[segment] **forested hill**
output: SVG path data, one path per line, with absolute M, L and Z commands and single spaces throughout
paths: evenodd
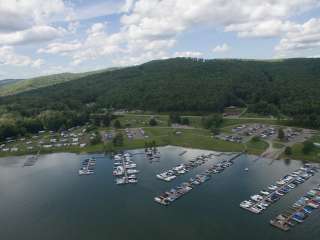
M 4 80 L 0 81 L 0 96 L 5 96 L 12 95 L 23 92 L 41 88 L 77 79 L 88 76 L 92 74 L 100 73 L 112 70 L 114 69 L 105 69 L 103 70 L 95 71 L 79 73 L 65 73 L 55 74 L 26 79 L 20 79 Z
M 7 85 L 13 84 L 19 81 L 21 81 L 24 79 L 2 79 L 4 80 L 0 80 L 0 86 L 1 88 Z
M 225 106 L 232 105 L 241 106 L 245 104 L 249 105 L 250 110 L 255 112 L 275 115 L 281 112 L 308 126 L 320 127 L 320 59 L 293 59 L 273 61 L 233 60 L 202 60 L 177 58 L 173 59 L 153 61 L 139 66 L 125 68 L 109 72 L 104 72 L 91 75 L 75 80 L 39 89 L 0 99 L 3 111 L 19 113 L 25 116 L 34 116 L 46 110 L 69 111 L 75 110 L 80 112 L 93 105 L 97 108 L 106 107 L 141 109 L 160 111 L 221 111 Z

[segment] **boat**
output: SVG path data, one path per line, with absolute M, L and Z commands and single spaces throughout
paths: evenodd
M 121 185 L 126 183 L 126 181 L 125 177 L 121 177 L 123 178 L 116 178 L 116 183 L 117 185 Z
M 249 168 L 245 168 L 244 171 L 248 172 L 249 170 Z
M 274 185 L 270 185 L 268 188 L 268 189 L 273 191 L 277 189 L 278 187 Z
M 248 200 L 250 201 L 246 200 L 240 203 L 240 207 L 245 208 L 246 208 L 246 209 L 251 207 L 253 204 L 250 200 Z
M 136 175 L 132 174 L 133 175 L 129 175 L 128 178 L 129 179 L 136 179 L 137 178 Z
M 128 182 L 132 184 L 138 183 L 138 180 L 136 179 L 129 179 Z
M 160 196 L 161 197 L 156 197 L 155 196 L 154 201 L 162 205 L 169 205 L 169 201 L 165 198 Z
M 267 191 L 264 190 L 260 191 L 260 193 L 267 196 L 268 195 L 269 195 L 271 194 Z
M 129 174 L 134 174 L 139 173 L 139 170 L 133 169 L 128 169 L 127 172 Z
M 264 199 L 263 198 L 261 195 L 255 194 L 257 195 L 252 195 L 250 198 L 254 201 L 258 202 Z

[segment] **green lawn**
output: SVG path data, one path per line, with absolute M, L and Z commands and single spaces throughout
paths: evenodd
M 286 146 L 281 143 L 277 142 L 273 142 L 273 147 L 279 149 L 283 148 L 284 147 Z
M 250 141 L 246 143 L 247 150 L 250 154 L 251 153 L 258 155 L 262 153 L 268 148 L 269 144 L 266 142 L 262 140 L 257 141 L 251 140 Z
M 127 115 L 122 115 L 117 118 L 120 122 L 123 128 L 130 127 L 130 128 L 139 127 L 145 127 L 149 126 L 149 122 L 151 118 L 151 116 L 147 115 L 143 115 L 125 114 Z M 162 115 L 154 115 L 155 119 L 157 120 L 158 126 L 168 126 L 168 116 Z
M 158 146 L 170 145 L 187 147 L 192 148 L 204 149 L 220 151 L 235 151 L 237 152 L 245 150 L 242 144 L 233 143 L 213 138 L 209 130 L 201 129 L 177 129 L 166 127 L 146 127 L 148 128 L 143 128 L 148 138 L 144 139 L 140 139 L 130 140 L 125 135 L 124 141 L 124 145 L 115 149 L 128 149 L 143 148 L 146 141 L 155 141 Z
M 303 144 L 299 143 L 300 144 L 295 144 L 292 148 L 292 155 L 289 156 L 283 155 L 283 157 L 287 157 L 298 160 L 303 160 L 315 162 L 320 162 L 320 148 L 315 148 L 312 152 L 308 154 L 304 154 L 302 151 L 303 147 Z

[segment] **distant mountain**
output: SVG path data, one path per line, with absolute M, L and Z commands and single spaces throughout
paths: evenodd
M 221 111 L 224 107 L 232 105 L 241 106 L 248 105 L 250 111 L 262 114 L 273 114 L 281 113 L 294 118 L 307 126 L 315 127 L 320 125 L 320 59 L 286 59 L 274 61 L 234 60 L 207 60 L 176 58 L 175 59 L 159 60 L 137 66 L 106 72 L 100 72 L 83 76 L 74 81 L 70 81 L 21 93 L 10 97 L 0 98 L 0 106 L 5 106 L 12 111 L 20 112 L 28 116 L 49 110 L 86 112 L 88 107 L 93 104 L 99 108 L 109 107 L 161 111 L 173 111 L 214 112 Z
M 12 84 L 22 80 L 24 79 L 2 79 L 4 80 L 0 80 L 0 87 L 2 87 L 6 85 Z
M 19 93 L 49 86 L 77 79 L 88 76 L 92 74 L 94 74 L 109 71 L 114 69 L 104 69 L 106 70 L 102 70 L 80 73 L 63 73 L 44 76 L 34 78 L 26 79 L 12 79 L 4 80 L 0 81 L 0 96 L 4 96 L 13 95 Z

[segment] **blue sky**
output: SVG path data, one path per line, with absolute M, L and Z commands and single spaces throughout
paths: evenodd
M 0 79 L 13 78 L 24 78 L 62 72 L 80 72 L 118 66 L 126 66 L 140 64 L 151 60 L 178 57 L 216 58 L 271 59 L 297 57 L 320 57 L 320 0 L 266 0 L 262 1 L 248 0 L 197 0 L 195 5 L 195 0 L 49 0 L 0 0 Z

